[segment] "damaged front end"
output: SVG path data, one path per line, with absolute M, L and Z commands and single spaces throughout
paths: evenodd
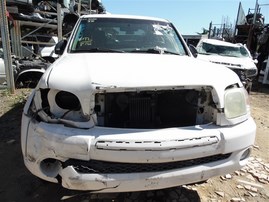
M 218 121 L 228 124 L 223 118 L 224 110 L 218 107 L 214 95 L 214 89 L 209 86 L 198 86 L 194 87 L 187 87 L 151 89 L 147 88 L 139 90 L 110 88 L 106 89 L 98 88 L 90 94 L 88 100 L 81 99 L 74 93 L 50 89 L 35 89 L 25 105 L 22 123 L 22 148 L 26 165 L 32 173 L 46 180 L 53 182 L 60 182 L 67 188 L 83 190 L 95 190 L 104 189 L 98 183 L 105 184 L 102 180 L 96 184 L 90 184 L 94 175 L 98 174 L 101 180 L 107 173 L 129 175 L 133 173 L 150 173 L 154 172 L 165 173 L 169 170 L 193 168 L 208 163 L 227 160 L 232 156 L 231 152 L 223 153 L 224 147 L 221 143 L 223 138 L 220 132 L 203 131 L 207 127 L 215 127 Z M 86 174 L 89 178 L 82 187 L 75 185 Z M 112 183 L 112 188 L 119 185 Z M 233 87 L 232 91 L 239 90 Z M 166 187 L 171 185 L 161 185 Z M 120 187 L 118 191 L 123 191 Z
M 148 89 L 136 91 L 130 90 L 107 92 L 103 90 L 98 90 L 89 96 L 89 100 L 83 102 L 74 94 L 70 92 L 47 89 L 41 89 L 35 92 L 34 100 L 29 110 L 36 118 L 36 120 L 49 123 L 63 124 L 67 126 L 88 129 L 97 126 L 103 127 L 124 128 L 156 129 L 174 127 L 194 126 L 194 125 L 214 123 L 216 121 L 216 117 L 218 110 L 212 98 L 212 87 L 206 86 L 205 87 L 187 88 L 164 88 L 160 90 L 154 89 Z M 84 109 L 90 109 L 90 111 L 84 111 Z
M 125 192 L 160 189 L 203 181 L 214 176 L 229 173 L 246 165 L 250 150 L 255 138 L 255 124 L 250 115 L 248 96 L 237 75 L 226 68 L 194 59 L 180 36 L 169 22 L 155 18 L 150 18 L 112 15 L 91 15 L 81 17 L 68 42 L 61 42 L 57 45 L 62 55 L 44 74 L 26 104 L 22 118 L 21 143 L 25 165 L 35 175 L 47 181 L 58 182 L 68 189 L 85 190 L 96 192 Z M 173 47 L 168 47 L 165 43 L 157 45 L 154 39 L 150 41 L 155 43 L 146 49 L 141 41 L 150 29 L 155 31 L 151 39 L 160 37 Z M 94 42 L 99 42 L 97 35 L 101 36 L 102 42 L 107 40 L 107 47 Z M 90 39 L 87 31 L 97 34 Z M 158 51 L 159 45 L 163 45 L 163 51 Z M 95 32 L 93 26 L 99 27 Z

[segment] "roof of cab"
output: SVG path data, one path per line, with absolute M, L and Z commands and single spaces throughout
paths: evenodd
M 88 15 L 84 15 L 80 17 L 83 18 L 113 18 L 130 19 L 147 20 L 152 20 L 165 22 L 169 22 L 168 20 L 160 18 L 154 17 L 145 16 L 131 15 L 127 15 L 111 14 L 90 14 Z

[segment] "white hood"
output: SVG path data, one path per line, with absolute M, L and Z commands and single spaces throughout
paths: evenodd
M 216 63 L 221 64 L 229 68 L 236 69 L 244 69 L 242 70 L 256 69 L 256 66 L 252 58 L 246 57 L 242 58 L 236 57 L 232 57 L 217 55 L 206 55 L 198 54 L 198 57 L 196 58 L 203 60 Z
M 218 84 L 223 86 L 224 88 L 231 84 L 239 82 L 237 75 L 225 68 L 216 68 L 216 66 L 210 63 L 200 61 L 191 57 L 170 55 L 146 54 L 111 53 L 97 53 L 83 54 L 69 54 L 58 59 L 44 75 L 49 88 L 63 89 L 61 88 L 76 89 L 87 88 L 93 84 L 97 84 L 103 86 L 113 86 L 122 88 L 143 87 L 150 87 L 196 85 L 207 85 Z

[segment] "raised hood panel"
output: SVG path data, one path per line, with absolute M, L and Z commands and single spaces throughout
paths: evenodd
M 153 87 L 199 85 L 219 85 L 220 88 L 224 88 L 231 84 L 239 82 L 238 76 L 224 67 L 222 68 L 218 68 L 213 64 L 185 56 L 148 54 L 108 53 L 91 53 L 89 54 L 71 54 L 62 57 L 55 62 L 47 72 L 44 79 L 46 80 L 48 87 L 53 88 L 72 91 L 81 90 L 89 90 L 95 86 L 129 88 Z M 218 75 L 213 77 L 212 75 Z

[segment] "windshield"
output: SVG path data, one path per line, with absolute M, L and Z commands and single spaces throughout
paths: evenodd
M 226 56 L 233 57 L 249 57 L 249 55 L 247 49 L 243 46 L 226 46 L 218 45 L 204 42 L 200 44 L 199 44 L 197 48 L 197 50 L 199 54 L 216 55 Z
M 129 19 L 109 18 L 90 18 L 86 19 L 82 19 L 75 34 L 73 42 L 72 42 L 70 51 L 71 53 L 80 52 L 129 52 L 160 53 L 164 53 L 182 55 L 186 55 L 186 52 L 180 39 L 171 24 L 164 22 L 148 20 Z

